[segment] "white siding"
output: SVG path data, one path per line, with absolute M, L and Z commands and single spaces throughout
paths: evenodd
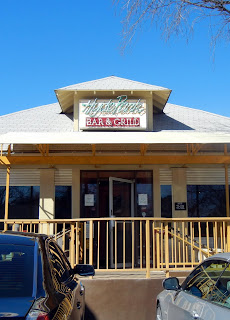
M 13 186 L 40 186 L 40 170 L 38 169 L 11 169 L 10 174 L 10 185 Z M 6 169 L 1 169 L 0 172 L 0 186 L 5 186 L 6 182 Z
M 187 168 L 186 172 L 187 180 L 187 184 L 190 185 L 225 185 L 225 171 L 224 167 L 222 168 Z M 160 168 L 160 184 L 163 185 L 171 185 L 172 183 L 172 171 L 169 169 L 162 168 L 161 170 Z M 230 183 L 230 168 L 229 170 L 229 185 Z
M 169 169 L 160 169 L 160 184 L 163 185 L 171 185 L 172 183 L 172 171 Z
M 188 168 L 187 171 L 187 184 L 190 185 L 225 185 L 225 171 L 224 167 L 222 168 Z M 230 170 L 229 172 L 229 182 L 230 180 Z
M 72 186 L 72 169 L 56 169 L 55 172 L 55 185 L 64 186 Z
M 40 186 L 40 169 L 11 169 L 10 174 L 10 186 Z M 72 185 L 72 169 L 56 169 L 55 172 L 55 185 L 66 186 Z M 1 169 L 0 172 L 0 186 L 5 186 L 6 182 L 6 169 Z

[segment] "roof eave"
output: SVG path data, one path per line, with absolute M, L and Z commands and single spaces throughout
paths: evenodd
M 150 93 L 157 92 L 155 93 L 164 92 L 168 92 L 166 99 L 162 99 L 165 101 L 160 105 L 162 106 L 157 106 L 162 112 L 167 102 L 172 91 L 171 89 L 164 88 L 160 88 L 158 89 L 152 89 L 148 90 L 140 89 L 132 89 L 134 90 L 128 89 L 106 89 L 108 90 L 102 89 L 94 89 L 96 90 L 90 89 L 92 90 L 86 89 L 56 89 L 54 90 L 58 101 L 63 112 L 65 113 L 74 103 L 73 98 L 72 102 L 68 102 L 70 101 L 64 102 L 63 100 L 65 99 L 60 98 L 60 95 L 65 96 L 65 93 L 70 93 L 75 94 L 73 93 L 89 92 L 133 92 L 143 92 Z

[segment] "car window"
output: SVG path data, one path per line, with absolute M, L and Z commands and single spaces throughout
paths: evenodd
M 225 307 L 230 308 L 230 266 L 228 263 L 228 265 L 217 282 L 212 291 L 209 295 L 209 300 L 217 304 L 221 305 Z
M 0 244 L 0 297 L 32 297 L 33 283 L 34 261 L 34 246 L 19 245 L 7 244 Z
M 227 266 L 227 262 L 220 260 L 208 260 L 203 263 L 199 266 L 190 274 L 186 280 L 182 285 L 182 289 L 191 294 L 194 295 L 203 299 L 207 299 L 208 294 L 209 295 L 217 281 L 220 276 L 226 267 Z
M 54 279 L 56 281 L 59 283 L 64 282 L 69 278 L 71 274 L 70 269 L 65 260 L 64 261 L 63 253 L 53 241 L 49 241 L 48 244 L 48 253 L 49 261 L 51 268 L 51 272 Z

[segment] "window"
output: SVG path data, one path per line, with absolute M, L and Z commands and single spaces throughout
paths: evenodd
M 226 212 L 225 187 L 224 185 L 188 185 L 187 188 L 188 210 L 188 217 L 219 217 L 226 216 Z
M 71 270 L 70 266 L 68 262 L 60 248 L 58 248 L 56 244 L 52 241 L 48 241 L 48 257 L 50 264 L 52 277 L 53 277 L 54 285 L 58 290 L 60 282 L 64 282 L 69 278 L 71 274 L 70 270 Z
M 217 282 L 209 296 L 210 301 L 211 301 L 217 304 L 225 307 L 230 308 L 230 265 L 228 265 L 226 269 L 224 271 L 220 278 Z
M 33 280 L 34 260 L 34 246 L 28 246 L 8 244 L 0 244 L 0 297 L 32 297 Z
M 72 187 L 70 186 L 55 186 L 55 219 L 71 219 L 72 216 L 71 212 L 72 208 Z
M 171 185 L 161 185 L 161 217 L 168 218 L 172 218 L 172 189 Z
M 136 216 L 141 217 L 152 217 L 153 215 L 153 187 L 152 183 L 153 179 L 152 176 L 152 172 L 148 171 L 137 171 L 136 174 L 135 178 L 136 184 L 136 199 L 137 207 L 136 212 L 137 210 Z M 138 200 L 138 194 L 146 194 L 147 196 L 147 204 L 145 205 L 139 205 Z
M 191 294 L 201 298 L 206 299 L 212 290 L 218 279 L 226 267 L 227 266 L 227 262 L 220 260 L 208 260 L 199 266 L 190 274 L 182 285 L 183 290 Z
M 37 219 L 39 214 L 39 199 L 40 187 L 36 186 L 10 186 L 9 191 L 9 219 Z M 3 219 L 5 210 L 5 189 L 7 188 L 0 186 L 0 218 Z

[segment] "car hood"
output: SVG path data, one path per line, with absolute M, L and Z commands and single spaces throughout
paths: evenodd
M 12 318 L 25 317 L 32 305 L 34 301 L 35 300 L 31 297 L 17 297 L 13 298 L 0 298 L 0 319 L 3 318 Z

